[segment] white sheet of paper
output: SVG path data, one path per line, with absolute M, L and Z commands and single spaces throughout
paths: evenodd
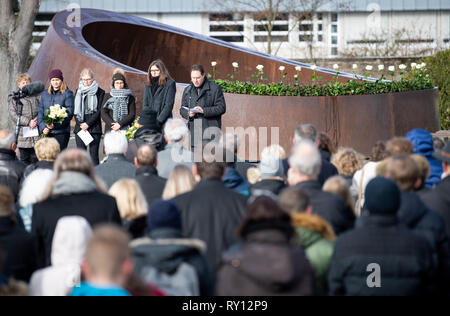
M 85 131 L 82 130 L 76 134 L 80 137 L 80 138 L 85 144 L 87 146 L 94 140 L 90 133 L 87 131 Z
M 32 129 L 28 127 L 23 127 L 23 137 L 26 138 L 35 137 L 39 136 L 39 132 L 37 127 L 36 127 L 33 129 Z

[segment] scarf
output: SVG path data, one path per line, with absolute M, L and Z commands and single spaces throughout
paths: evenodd
M 61 173 L 59 177 L 56 181 L 53 186 L 52 192 L 51 196 L 69 195 L 73 194 L 93 192 L 98 190 L 96 183 L 92 179 L 86 175 L 78 172 L 66 171 Z
M 152 96 L 155 96 L 155 94 L 159 86 L 159 78 L 161 77 L 157 76 L 159 77 L 151 77 L 151 90 Z
M 96 94 L 99 88 L 98 83 L 94 80 L 92 84 L 88 87 L 85 87 L 81 80 L 75 97 L 74 106 L 74 113 L 79 122 L 84 122 L 84 114 L 93 114 L 97 109 L 98 102 L 97 99 Z M 85 106 L 87 102 L 87 107 Z
M 119 122 L 125 118 L 128 114 L 128 108 L 129 98 L 132 94 L 131 89 L 121 89 L 119 90 L 115 89 L 111 89 L 110 96 L 111 94 L 111 98 L 106 101 L 104 108 L 108 109 L 113 111 L 113 119 L 115 122 Z

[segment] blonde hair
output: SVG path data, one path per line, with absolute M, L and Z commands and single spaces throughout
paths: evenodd
M 30 78 L 29 74 L 25 73 L 19 73 L 16 78 L 16 81 L 18 85 L 22 80 L 26 80 L 30 82 L 31 82 L 31 76 Z
M 268 154 L 274 155 L 280 159 L 281 160 L 285 159 L 286 157 L 286 153 L 284 149 L 279 145 L 277 144 L 273 144 L 269 146 L 264 148 L 261 153 L 261 157 Z
M 134 219 L 138 217 L 147 215 L 148 210 L 148 206 L 145 197 L 136 180 L 132 179 L 121 179 L 113 184 L 108 193 L 116 199 L 117 204 L 121 218 L 126 220 L 130 220 Z
M 339 175 L 353 175 L 357 171 L 363 168 L 363 164 L 364 158 L 361 154 L 357 153 L 354 149 L 350 148 L 339 148 L 337 152 L 332 156 L 331 163 L 337 168 Z
M 36 154 L 37 158 L 40 160 L 51 161 L 55 161 L 57 158 L 60 152 L 60 146 L 56 139 L 46 137 L 48 138 L 43 138 L 38 141 L 34 147 Z
M 88 74 L 90 77 L 91 78 L 93 79 L 94 78 L 94 74 L 92 70 L 89 68 L 84 68 L 80 73 L 80 81 L 81 79 L 82 78 L 84 74 Z
M 162 197 L 165 201 L 173 198 L 179 195 L 190 191 L 194 188 L 195 184 L 195 180 L 191 170 L 187 167 L 183 165 L 177 165 L 173 170 L 170 175 L 165 186 Z
M 54 184 L 59 178 L 62 173 L 68 171 L 77 172 L 83 174 L 87 176 L 96 184 L 97 188 L 100 192 L 104 193 L 106 192 L 104 184 L 96 177 L 93 164 L 91 159 L 87 152 L 85 151 L 74 148 L 65 150 L 59 155 L 55 162 L 54 167 L 54 176 L 48 187 L 46 193 L 40 201 L 45 200 L 51 196 L 53 189 Z
M 327 179 L 323 186 L 323 191 L 329 192 L 338 196 L 342 198 L 346 207 L 350 209 L 354 212 L 354 203 L 353 199 L 351 195 L 349 186 L 346 180 L 341 176 L 334 176 Z M 354 214 L 357 215 L 359 214 Z
M 424 181 L 430 177 L 430 168 L 428 160 L 423 156 L 421 155 L 414 154 L 410 156 L 416 163 L 419 168 L 420 174 L 420 176 L 422 179 Z
M 62 94 L 66 93 L 65 92 L 68 88 L 65 82 L 63 81 L 59 90 L 58 89 L 58 93 Z M 52 85 L 50 84 L 47 91 L 48 91 L 49 94 L 53 93 L 52 92 Z
M 249 167 L 251 168 L 247 169 L 247 178 L 250 183 L 253 184 L 257 183 L 261 178 L 261 174 L 258 168 L 254 167 Z

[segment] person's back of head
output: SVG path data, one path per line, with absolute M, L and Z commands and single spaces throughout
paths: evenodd
M 46 191 L 48 186 L 51 182 L 54 176 L 54 172 L 52 170 L 42 169 L 37 169 L 30 174 L 24 181 L 19 196 L 19 203 L 21 207 L 25 207 L 32 204 L 36 203 L 42 199 Z
M 202 155 L 202 159 L 200 162 L 196 162 L 193 168 L 194 176 L 198 176 L 202 179 L 209 180 L 221 180 L 223 176 L 226 169 L 225 157 L 226 153 L 221 146 L 217 146 L 212 148 L 210 152 L 204 152 Z
M 119 132 L 113 132 L 115 131 L 107 133 L 106 134 L 104 138 L 104 147 L 106 155 L 110 155 L 114 154 L 125 155 L 128 149 L 128 142 L 125 135 L 123 133 Z
M 168 119 L 164 127 L 164 132 L 166 139 L 167 143 L 175 143 L 182 142 L 189 131 L 185 123 L 180 119 L 174 118 L 176 119 Z
M 194 188 L 195 184 L 195 179 L 192 173 L 191 169 L 184 165 L 177 165 L 173 170 L 170 175 L 166 183 L 163 193 L 162 197 L 164 200 L 168 200 L 186 192 L 190 191 Z
M 0 130 L 0 149 L 7 150 L 15 150 L 15 134 L 13 133 L 11 133 L 7 130 Z
M 261 160 L 259 165 L 258 167 L 260 174 L 260 176 L 262 180 L 266 179 L 275 178 L 284 178 L 284 173 L 285 175 L 283 164 L 281 159 L 277 156 L 273 154 L 268 153 L 261 156 Z
M 316 144 L 318 136 L 316 128 L 311 124 L 304 124 L 298 126 L 295 131 L 294 136 L 295 143 L 299 143 L 303 141 L 308 140 L 315 144 Z
M 0 186 L 0 217 L 8 217 L 15 221 L 16 219 L 15 215 L 14 200 L 15 202 L 14 196 L 10 188 L 5 186 Z
M 320 133 L 318 139 L 319 139 L 319 143 L 318 147 L 320 150 L 328 152 L 331 155 L 335 153 L 335 148 L 331 140 L 328 135 L 324 133 Z
M 39 140 L 34 147 L 36 154 L 37 157 L 39 161 L 55 161 L 60 153 L 60 146 L 56 139 L 47 137 Z
M 413 145 L 411 141 L 404 137 L 394 137 L 387 142 L 386 146 L 386 150 L 389 156 L 390 156 L 401 154 L 413 154 L 414 150 L 414 149 Z
M 395 155 L 389 159 L 386 168 L 386 177 L 395 181 L 399 188 L 403 191 L 410 191 L 414 190 L 420 175 L 419 168 L 414 160 L 411 156 L 407 155 Z
M 294 174 L 299 180 L 297 183 L 302 181 L 309 180 L 316 180 L 319 174 L 322 162 L 320 154 L 316 146 L 312 142 L 308 141 L 303 141 L 294 146 L 291 155 L 289 159 L 289 163 Z
M 365 210 L 364 215 L 388 215 L 395 216 L 400 206 L 400 200 L 401 198 L 399 189 L 395 182 L 389 179 L 382 177 L 376 177 L 370 181 L 366 187 L 365 192 L 365 204 L 364 208 Z
M 413 145 L 413 149 L 414 153 L 419 154 L 426 156 L 429 156 L 434 151 L 434 147 L 433 139 L 431 133 L 423 129 L 414 129 L 406 134 L 406 138 L 411 141 Z
M 229 152 L 235 155 L 237 154 L 240 144 L 240 140 L 238 135 L 233 133 L 226 133 L 221 136 L 219 143 L 222 146 Z
M 153 230 L 165 228 L 166 229 L 170 228 L 172 229 L 181 230 L 182 226 L 181 213 L 176 204 L 171 201 L 161 200 L 163 199 L 158 199 L 153 202 L 150 206 L 149 211 L 147 217 L 147 228 L 149 232 L 153 231 Z
M 147 145 L 142 145 L 138 150 L 135 163 L 138 167 L 142 167 L 147 166 L 156 167 L 157 163 L 157 151 L 154 147 Z
M 121 218 L 127 220 L 131 220 L 147 214 L 147 210 L 148 206 L 144 195 L 139 185 L 136 180 L 132 179 L 121 179 L 113 184 L 109 190 L 109 194 L 116 199 L 117 204 Z
M 383 160 L 388 157 L 388 152 L 387 154 L 386 146 L 385 142 L 381 141 L 379 141 L 375 143 L 376 144 L 372 147 L 371 154 L 371 161 L 376 162 L 382 161 Z
M 341 176 L 334 176 L 327 179 L 323 186 L 323 191 L 328 192 L 329 192 L 340 197 L 341 197 L 344 202 L 345 206 L 353 212 L 354 204 L 354 202 L 350 192 L 350 190 L 348 182 Z
M 428 161 L 425 157 L 421 155 L 414 154 L 410 157 L 416 162 L 418 169 L 419 167 L 419 178 L 421 181 L 420 187 L 419 187 L 415 189 L 420 189 L 424 187 L 425 185 L 426 180 L 429 178 L 430 174 L 430 166 Z
M 286 212 L 290 214 L 303 213 L 307 212 L 311 214 L 312 208 L 310 204 L 310 200 L 308 194 L 302 189 L 295 187 L 291 187 L 282 191 L 279 197 L 278 203 L 281 208 Z
M 269 146 L 264 148 L 261 153 L 261 157 L 262 157 L 267 154 L 270 154 L 275 156 L 282 160 L 286 158 L 286 153 L 284 149 L 280 145 L 276 144 L 273 144 Z
M 362 155 L 358 153 L 352 148 L 339 148 L 337 152 L 333 155 L 331 159 L 331 163 L 336 167 L 340 175 L 348 176 L 352 175 L 363 167 L 363 161 L 364 159 Z
M 433 139 L 433 143 L 434 151 L 442 150 L 445 146 L 445 142 L 440 138 L 436 136 L 434 136 Z
M 82 265 L 82 269 L 85 277 L 88 282 L 100 284 L 124 286 L 128 278 L 131 274 L 133 270 L 133 264 L 131 260 L 131 256 L 129 247 L 130 237 L 119 227 L 111 225 L 102 225 L 96 227 L 87 248 L 85 260 Z

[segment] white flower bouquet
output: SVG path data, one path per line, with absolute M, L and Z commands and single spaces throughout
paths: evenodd
M 44 117 L 44 121 L 46 124 L 48 126 L 56 124 L 62 124 L 65 118 L 69 117 L 68 116 L 67 112 L 65 107 L 61 107 L 58 103 L 53 106 L 49 106 L 51 107 L 46 111 L 46 113 Z M 42 137 L 46 137 L 48 135 L 42 134 Z

